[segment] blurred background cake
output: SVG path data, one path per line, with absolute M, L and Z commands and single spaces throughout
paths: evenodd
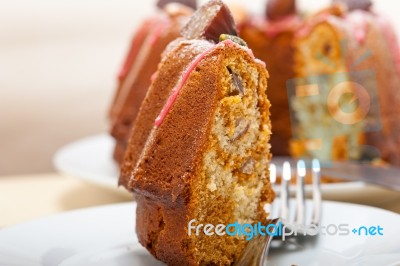
M 266 13 L 260 16 L 249 14 L 244 16 L 239 12 L 240 19 L 239 34 L 253 50 L 256 56 L 265 61 L 271 76 L 269 84 L 270 90 L 272 130 L 273 134 L 271 139 L 272 151 L 275 156 L 290 155 L 296 157 L 318 158 L 325 161 L 336 160 L 382 160 L 394 164 L 399 164 L 399 139 L 395 137 L 399 124 L 394 117 L 399 113 L 399 94 L 396 88 L 399 77 L 399 49 L 396 36 L 390 22 L 376 11 L 371 1 L 337 0 L 316 11 L 298 13 L 297 4 L 302 1 L 287 0 L 279 1 L 271 0 L 266 2 Z
M 59 148 L 72 141 L 97 134 L 107 134 L 111 128 L 107 113 L 116 89 L 116 77 L 131 42 L 132 30 L 136 31 L 145 19 L 155 15 L 156 0 L 142 2 L 123 0 L 116 2 L 105 0 L 70 1 L 62 0 L 56 2 L 48 0 L 38 0 L 35 5 L 26 0 L 20 2 L 2 1 L 0 10 L 2 25 L 0 29 L 0 68 L 2 69 L 0 97 L 3 101 L 0 107 L 0 130 L 1 134 L 0 173 L 4 175 L 49 172 L 53 171 L 52 157 Z M 398 1 L 383 0 L 374 2 L 374 9 L 394 22 L 396 32 L 399 33 L 400 20 L 397 14 L 400 6 Z M 297 5 L 298 12 L 314 12 L 328 5 L 330 0 L 315 1 L 311 0 L 298 0 Z M 265 12 L 266 0 L 246 1 L 252 16 L 262 16 Z M 226 0 L 228 4 L 234 2 L 244 5 L 242 0 Z
M 265 62 L 270 74 L 270 89 L 272 132 L 271 143 L 274 156 L 287 156 L 317 158 L 327 161 L 332 160 L 372 160 L 381 159 L 394 164 L 400 163 L 398 148 L 396 115 L 399 101 L 396 90 L 396 85 L 399 78 L 399 54 L 396 36 L 389 22 L 381 15 L 375 12 L 371 1 L 336 0 L 326 7 L 310 13 L 299 13 L 296 0 L 270 0 L 265 2 L 264 14 L 254 15 L 247 9 L 245 4 L 232 4 L 233 14 L 239 22 L 238 27 L 239 34 L 258 58 Z M 131 128 L 150 83 L 151 78 L 156 76 L 155 71 L 163 50 L 170 41 L 179 35 L 179 30 L 196 3 L 190 2 L 189 7 L 177 4 L 165 3 L 159 17 L 145 21 L 133 39 L 131 48 L 119 77 L 119 85 L 110 114 L 112 125 L 111 135 L 116 139 L 114 158 L 120 163 L 124 155 Z
M 400 146 L 398 134 L 400 107 L 400 94 L 398 87 L 400 75 L 399 69 L 399 46 L 392 26 L 385 17 L 374 11 L 371 1 L 349 1 L 335 1 L 333 5 L 305 18 L 303 23 L 297 31 L 293 42 L 295 59 L 295 80 L 288 85 L 288 90 L 291 90 L 290 101 L 292 109 L 292 127 L 295 135 L 291 143 L 292 155 L 299 157 L 304 156 L 318 158 L 325 160 L 367 160 L 382 159 L 391 164 L 399 164 Z
M 273 134 L 271 138 L 272 153 L 277 156 L 289 156 L 289 144 L 292 134 L 290 116 L 289 104 L 287 95 L 286 82 L 294 77 L 294 52 L 293 41 L 294 35 L 301 22 L 301 17 L 297 14 L 296 1 L 292 0 L 272 0 L 266 2 L 265 14 L 258 16 L 248 15 L 239 25 L 239 32 L 241 37 L 245 40 L 256 56 L 265 62 L 270 73 L 269 86 L 269 98 L 272 104 L 271 109 L 271 120 L 273 127 Z
M 117 142 L 114 151 L 114 159 L 120 164 L 122 160 L 127 146 L 127 143 L 134 120 L 135 120 L 141 104 L 149 87 L 151 80 L 157 69 L 157 66 L 161 59 L 161 54 L 169 43 L 180 35 L 180 31 L 183 25 L 196 7 L 196 1 L 168 1 L 160 0 L 157 5 L 159 8 L 157 14 L 143 21 L 142 24 L 134 35 L 128 54 L 118 76 L 118 85 L 110 111 L 111 130 L 111 134 Z

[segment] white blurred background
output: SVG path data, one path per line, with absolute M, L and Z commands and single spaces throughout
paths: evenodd
M 117 0 L 1 0 L 0 5 L 0 176 L 14 174 L 40 173 L 53 171 L 51 160 L 52 156 L 57 149 L 69 142 L 80 138 L 108 131 L 107 112 L 115 87 L 116 76 L 129 44 L 133 32 L 141 20 L 154 12 L 154 0 Z M 375 6 L 377 10 L 385 13 L 396 25 L 400 34 L 400 0 L 375 0 Z M 300 9 L 314 9 L 325 5 L 331 0 L 298 0 Z M 257 1 L 236 0 L 235 2 L 251 3 L 252 9 L 259 12 L 263 10 L 263 0 Z

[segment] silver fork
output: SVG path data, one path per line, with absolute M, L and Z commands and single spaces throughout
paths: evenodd
M 266 260 L 271 244 L 272 234 L 266 234 L 266 236 L 257 235 L 247 243 L 246 247 L 241 255 L 234 265 L 239 266 L 245 265 L 252 266 L 263 266 Z M 296 190 L 296 198 L 295 219 L 296 225 L 304 225 L 297 228 L 298 229 L 297 233 L 305 235 L 304 229 L 306 224 L 306 217 L 305 186 L 304 179 L 306 175 L 306 163 L 302 160 L 297 161 Z M 279 218 L 272 219 L 268 222 L 277 225 L 280 221 L 284 223 L 289 220 L 289 194 L 289 184 L 292 177 L 290 162 L 284 162 L 283 167 L 281 187 L 279 196 L 280 200 L 279 205 Z M 321 205 L 322 199 L 321 195 L 320 182 L 321 170 L 319 161 L 315 159 L 311 162 L 312 178 L 312 188 L 313 200 L 312 217 L 310 223 L 311 225 L 318 226 L 321 219 Z M 276 166 L 272 163 L 270 166 L 270 176 L 271 184 L 276 184 Z M 272 208 L 278 204 L 271 205 L 270 213 L 272 212 Z

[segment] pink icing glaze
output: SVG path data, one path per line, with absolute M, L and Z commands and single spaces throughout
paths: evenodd
M 368 21 L 367 17 L 364 13 L 363 11 L 354 11 L 345 17 L 346 22 L 348 22 L 350 26 L 351 26 L 356 40 L 360 45 L 364 43 L 366 39 L 368 28 Z
M 306 37 L 312 30 L 316 25 L 323 22 L 328 20 L 329 14 L 324 13 L 319 15 L 318 16 L 311 19 L 302 25 L 297 31 L 295 35 L 297 36 L 295 37 Z
M 261 64 L 265 69 L 266 67 L 266 63 L 264 61 L 257 59 L 255 59 L 255 62 Z
M 121 81 L 124 79 L 132 66 L 139 52 L 140 47 L 144 40 L 147 35 L 147 32 L 152 28 L 155 23 L 155 19 L 149 19 L 145 21 L 144 21 L 142 25 L 138 31 L 135 35 L 132 40 L 130 49 L 121 69 L 118 75 L 118 80 Z
M 223 44 L 227 46 L 228 47 L 232 47 L 236 45 L 232 40 L 228 39 L 224 40 L 226 41 L 220 42 Z
M 166 116 L 171 108 L 177 97 L 181 89 L 182 89 L 189 77 L 192 72 L 204 57 L 214 50 L 217 45 L 216 45 L 211 48 L 205 51 L 196 57 L 188 67 L 182 74 L 180 79 L 177 84 L 172 91 L 172 93 L 158 116 L 155 121 L 155 126 L 160 126 Z
M 121 81 L 124 79 L 134 63 L 137 56 L 145 38 L 147 36 L 147 32 L 151 31 L 149 34 L 149 42 L 151 46 L 157 43 L 160 37 L 166 29 L 170 26 L 171 22 L 168 18 L 152 18 L 145 21 L 144 22 L 139 30 L 134 37 L 132 41 L 131 47 L 127 57 L 118 75 L 118 80 Z
M 152 46 L 157 43 L 158 40 L 163 33 L 170 27 L 171 21 L 168 19 L 161 19 L 157 24 L 151 36 L 151 38 L 149 42 L 151 46 Z
M 154 82 L 158 75 L 158 71 L 157 71 L 153 73 L 150 79 L 152 81 L 150 82 Z
M 182 74 L 180 79 L 177 84 L 172 91 L 172 92 L 166 103 L 158 116 L 155 121 L 155 125 L 156 127 L 160 126 L 163 121 L 171 108 L 173 105 L 179 93 L 185 84 L 193 70 L 194 70 L 201 61 L 206 56 L 216 48 L 216 47 L 226 45 L 224 46 L 230 47 L 235 46 L 242 47 L 232 41 L 228 39 L 215 45 L 209 49 L 198 55 L 184 71 Z
M 390 22 L 387 19 L 380 15 L 376 15 L 378 19 L 378 24 L 384 35 L 386 40 L 387 41 L 397 69 L 398 74 L 400 75 L 400 49 L 396 34 L 395 33 L 394 29 Z
M 253 51 L 249 48 L 248 47 L 244 47 L 249 54 L 254 60 L 255 57 Z
M 301 20 L 298 15 L 290 15 L 276 21 L 268 21 L 266 25 L 265 31 L 268 37 L 272 38 L 279 34 L 280 33 L 287 30 L 293 29 L 300 25 L 301 21 Z
M 366 39 L 368 28 L 368 22 L 367 18 L 363 12 L 364 11 L 354 11 L 344 17 L 344 21 L 350 26 L 356 40 L 360 45 L 364 43 Z M 308 35 L 317 24 L 324 22 L 328 22 L 336 16 L 328 13 L 323 13 L 312 19 L 303 25 L 296 33 L 296 37 L 304 37 Z

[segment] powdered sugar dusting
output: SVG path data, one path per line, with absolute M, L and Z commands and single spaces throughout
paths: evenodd
M 264 61 L 257 59 L 255 59 L 255 62 L 262 65 L 265 69 L 266 67 L 266 63 Z
M 301 22 L 301 19 L 296 15 L 290 15 L 275 21 L 269 21 L 266 25 L 265 31 L 268 37 L 272 38 L 279 34 L 280 33 L 287 30 L 293 29 L 299 26 Z
M 167 19 L 162 19 L 156 26 L 150 40 L 150 45 L 153 46 L 156 44 L 162 34 L 164 34 L 166 30 L 170 27 L 171 21 Z
M 158 71 L 157 71 L 153 73 L 151 77 L 151 82 L 154 82 L 158 75 Z

